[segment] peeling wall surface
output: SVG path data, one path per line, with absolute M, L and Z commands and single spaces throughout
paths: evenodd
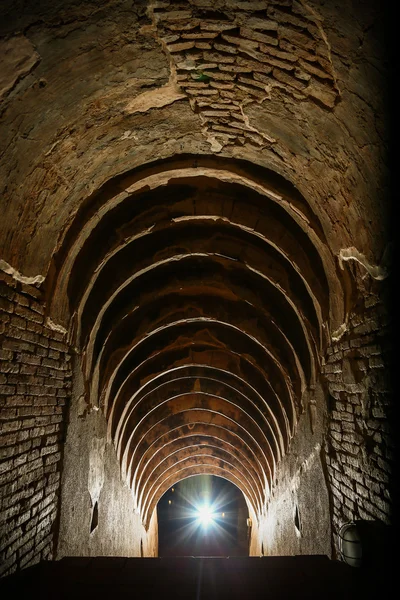
M 391 373 L 391 298 L 393 233 L 391 228 L 390 149 L 391 16 L 389 8 L 372 1 L 274 0 L 49 0 L 1 1 L 0 12 L 0 575 L 8 575 L 37 561 L 70 555 L 154 556 L 157 552 L 157 502 L 174 483 L 199 474 L 222 476 L 242 491 L 251 515 L 250 554 L 324 554 L 337 559 L 339 527 L 352 519 L 393 523 L 395 459 Z

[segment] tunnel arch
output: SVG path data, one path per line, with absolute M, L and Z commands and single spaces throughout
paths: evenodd
M 246 556 L 248 552 L 248 517 L 251 512 L 242 491 L 235 485 L 226 479 L 213 475 L 194 475 L 175 483 L 163 494 L 157 505 L 157 512 L 160 535 L 160 556 Z
M 221 445 L 222 439 L 209 436 L 193 435 L 193 440 L 190 440 L 190 445 L 195 444 L 198 448 L 207 449 L 212 453 L 217 451 L 217 456 L 233 457 L 234 462 L 240 464 L 245 478 L 248 482 L 250 487 L 256 492 L 258 498 L 263 499 L 263 485 L 257 473 L 253 472 L 254 468 L 251 463 L 238 448 L 228 443 L 226 447 Z M 175 439 L 171 443 L 171 450 L 165 460 L 171 459 L 172 455 L 183 455 L 186 449 L 179 446 L 180 440 Z M 151 462 L 142 473 L 144 478 L 147 470 L 150 470 L 153 475 L 152 466 Z M 144 494 L 144 490 L 142 490 L 138 501 L 139 507 L 141 504 L 141 500 Z M 212 444 L 214 439 L 218 446 Z M 162 464 L 157 461 L 158 467 Z
M 225 383 L 221 385 L 222 374 L 219 372 L 220 379 L 212 379 L 208 377 L 206 373 L 194 377 L 177 378 L 162 384 L 153 392 L 148 393 L 143 397 L 134 406 L 126 406 L 126 410 L 125 417 L 119 420 L 120 430 L 116 432 L 115 438 L 118 450 L 122 452 L 125 445 L 124 440 L 124 433 L 131 431 L 134 426 L 130 421 L 140 402 L 145 403 L 146 409 L 151 410 L 152 406 L 159 406 L 160 402 L 169 401 L 176 394 L 199 393 L 209 393 L 216 397 L 229 401 L 246 411 L 248 415 L 252 415 L 252 419 L 260 424 L 264 425 L 263 429 L 267 436 L 267 443 L 276 461 L 279 456 L 279 449 L 272 424 L 271 419 L 266 416 L 266 409 L 269 406 L 265 404 L 254 403 L 244 394 L 233 387 Z M 156 400 L 153 400 L 154 392 L 157 393 Z M 172 390 L 166 389 L 171 387 L 172 383 Z M 142 409 L 142 417 L 145 410 Z M 136 421 L 140 416 L 136 417 Z
M 144 522 L 148 527 L 150 516 L 153 513 L 159 500 L 168 489 L 173 485 L 186 478 L 198 475 L 215 475 L 229 481 L 234 485 L 242 492 L 248 506 L 250 506 L 255 513 L 252 502 L 243 490 L 243 487 L 233 474 L 228 473 L 222 468 L 204 464 L 202 465 L 184 467 L 166 479 L 157 491 L 157 493 L 153 498 L 144 515 Z
M 266 199 L 281 206 L 316 248 L 319 259 L 324 265 L 325 276 L 330 282 L 330 291 L 335 290 L 335 294 L 330 294 L 329 301 L 333 303 L 331 319 L 335 326 L 343 322 L 343 294 L 337 284 L 346 274 L 339 271 L 327 249 L 326 240 L 318 218 L 298 191 L 285 179 L 272 171 L 238 159 L 228 159 L 216 156 L 212 157 L 198 155 L 187 157 L 173 157 L 134 169 L 133 174 L 123 174 L 106 183 L 85 202 L 65 236 L 62 244 L 53 259 L 53 266 L 46 286 L 49 298 L 49 313 L 62 322 L 62 311 L 69 312 L 66 303 L 67 295 L 65 286 L 73 269 L 73 265 L 84 244 L 100 221 L 116 206 L 125 201 L 133 191 L 138 190 L 138 197 L 150 187 L 162 187 L 175 177 L 197 177 L 201 174 L 230 182 L 235 182 L 250 189 L 254 189 Z M 64 307 L 57 308 L 57 302 L 64 300 Z M 53 293 L 56 288 L 58 293 Z
M 393 456 L 386 428 L 391 419 L 387 373 L 390 320 L 387 305 L 390 269 L 389 127 L 384 76 L 391 74 L 383 42 L 386 37 L 385 11 L 374 3 L 279 0 L 181 0 L 28 2 L 29 11 L 10 0 L 0 5 L 0 40 L 2 50 L 1 133 L 0 314 L 0 350 L 1 460 L 0 520 L 6 520 L 0 543 L 10 573 L 33 561 L 59 553 L 89 553 L 152 554 L 156 546 L 156 498 L 164 485 L 199 468 L 233 476 L 246 492 L 252 517 L 251 553 L 331 553 L 343 518 L 388 517 L 392 497 L 387 487 Z M 323 535 L 306 538 L 322 522 Z M 301 529 L 293 527 L 293 515 L 301 514 Z
M 101 407 L 108 421 L 108 438 L 114 443 L 120 463 L 143 519 L 148 525 L 158 492 L 176 469 L 187 461 L 187 445 L 196 438 L 186 434 L 180 444 L 173 432 L 192 427 L 205 439 L 219 432 L 218 440 L 225 457 L 234 433 L 239 449 L 253 467 L 244 466 L 246 493 L 256 514 L 263 512 L 276 472 L 276 467 L 288 449 L 309 391 L 313 389 L 320 358 L 332 330 L 345 316 L 346 283 L 326 245 L 325 235 L 317 212 L 288 181 L 273 172 L 244 161 L 215 157 L 183 155 L 150 163 L 107 182 L 83 203 L 57 251 L 47 286 L 49 313 L 59 320 L 71 314 L 70 339 L 82 353 L 82 365 L 91 405 Z M 215 469 L 221 461 L 216 449 L 204 455 Z M 235 476 L 241 478 L 238 456 L 231 455 L 238 471 Z M 142 455 L 150 459 L 151 470 L 142 465 Z M 181 368 L 190 375 L 179 377 Z

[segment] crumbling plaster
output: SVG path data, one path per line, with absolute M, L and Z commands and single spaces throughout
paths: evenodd
M 104 19 L 104 7 L 65 5 L 60 14 L 53 6 L 51 19 L 46 14 L 46 6 L 40 19 L 26 15 L 4 21 L 3 34 L 9 38 L 23 31 L 40 59 L 33 71 L 22 78 L 3 101 L 2 118 L 4 125 L 1 148 L 7 158 L 2 165 L 2 180 L 8 184 L 2 194 L 5 204 L 2 258 L 26 275 L 47 274 L 51 255 L 78 207 L 91 193 L 110 177 L 152 159 L 184 152 L 207 153 L 211 150 L 199 115 L 194 113 L 185 99 L 141 113 L 132 113 L 126 107 L 147 90 L 162 88 L 170 79 L 170 59 L 153 26 L 145 2 L 139 2 L 132 11 L 122 1 L 113 3 L 112 18 Z M 385 215 L 377 214 L 375 197 L 385 195 L 382 150 L 386 145 L 383 116 L 385 105 L 383 63 L 379 44 L 373 45 L 375 38 L 382 37 L 383 14 L 378 8 L 350 7 L 346 4 L 333 18 L 330 4 L 311 3 L 309 8 L 319 16 L 331 50 L 331 58 L 341 94 L 338 103 L 328 109 L 309 102 L 293 99 L 281 88 L 274 86 L 268 99 L 246 103 L 245 110 L 252 126 L 276 141 L 263 148 L 246 144 L 239 146 L 225 145 L 221 151 L 223 155 L 245 158 L 274 169 L 292 181 L 311 203 L 320 217 L 335 254 L 345 247 L 353 246 L 373 264 L 378 264 L 384 249 Z M 364 47 L 371 48 L 372 57 L 365 57 Z M 337 215 L 344 212 L 347 216 L 345 225 Z M 360 217 L 365 220 L 365 228 L 357 227 Z M 173 136 L 166 133 L 173 122 Z M 18 230 L 13 227 L 16 218 L 20 223 Z

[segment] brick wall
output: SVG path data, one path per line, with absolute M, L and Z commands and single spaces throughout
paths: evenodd
M 258 147 L 265 147 L 267 137 L 249 125 L 240 107 L 249 102 L 261 101 L 266 98 L 266 89 L 278 88 L 290 97 L 306 102 L 314 102 L 328 110 L 334 107 L 338 96 L 338 92 L 324 35 L 320 27 L 315 26 L 313 13 L 296 3 L 286 2 L 284 6 L 260 6 L 260 2 L 237 2 L 231 1 L 224 12 L 229 17 L 219 21 L 212 15 L 210 19 L 203 13 L 199 16 L 199 2 L 188 0 L 182 13 L 183 20 L 179 22 L 173 17 L 172 5 L 150 2 L 158 34 L 170 55 L 180 88 L 189 96 L 191 106 L 200 116 L 208 136 L 222 146 L 235 144 L 242 146 L 245 142 Z M 215 4 L 211 1 L 202 3 L 202 8 L 212 12 Z M 192 24 L 188 26 L 187 19 L 192 19 Z
M 34 287 L 19 283 L 0 271 L 0 575 L 5 575 L 44 559 L 52 558 L 59 499 L 64 413 L 69 394 L 71 382 L 70 359 L 61 334 L 45 325 L 40 291 Z
M 333 514 L 332 519 L 334 543 L 337 552 L 337 533 L 342 524 L 353 519 L 378 520 L 389 525 L 392 519 L 394 454 L 393 413 L 391 386 L 391 360 L 389 312 L 386 303 L 380 302 L 376 296 L 371 295 L 357 314 L 353 314 L 346 335 L 330 348 L 323 369 L 328 382 L 329 406 L 326 443 L 325 447 L 328 477 L 330 483 Z

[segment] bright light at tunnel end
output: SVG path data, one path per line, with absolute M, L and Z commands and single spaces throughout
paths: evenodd
M 198 523 L 204 527 L 206 527 L 214 522 L 216 516 L 212 508 L 207 504 L 205 504 L 196 508 L 196 515 Z

